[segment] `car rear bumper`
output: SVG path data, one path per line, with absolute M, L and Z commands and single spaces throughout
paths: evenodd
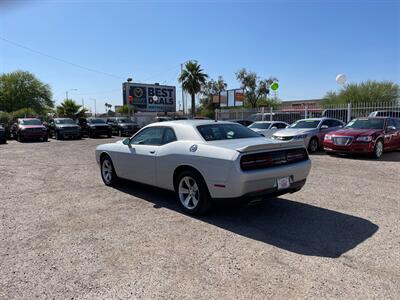
M 270 198 L 276 197 L 284 194 L 297 192 L 298 191 L 305 185 L 306 181 L 306 179 L 301 180 L 296 182 L 292 182 L 290 188 L 288 189 L 280 190 L 279 191 L 277 187 L 268 188 L 263 190 L 252 192 L 247 193 L 239 197 L 231 198 L 213 198 L 213 199 L 216 203 L 233 202 L 249 202 L 249 201 L 257 199 Z
M 249 197 L 249 195 L 267 194 L 276 193 L 283 194 L 293 192 L 294 190 L 298 190 L 298 184 L 303 185 L 309 173 L 311 166 L 311 160 L 307 160 L 301 162 L 285 165 L 262 169 L 249 171 L 242 171 L 239 166 L 235 166 L 231 171 L 226 181 L 227 182 L 208 182 L 208 187 L 212 198 L 236 198 Z M 285 177 L 289 177 L 291 183 L 289 189 L 279 190 L 278 192 L 277 179 Z

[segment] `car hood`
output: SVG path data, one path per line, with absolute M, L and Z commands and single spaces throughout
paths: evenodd
M 41 125 L 20 125 L 20 128 L 23 129 L 38 128 L 46 128 L 45 126 Z
M 210 141 L 206 144 L 210 145 L 238 151 L 239 152 L 245 152 L 265 150 L 285 149 L 292 148 L 304 147 L 304 141 L 291 141 L 289 142 L 263 138 L 249 138 L 229 140 Z
M 88 124 L 89 126 L 102 127 L 109 127 L 109 125 L 107 124 Z
M 260 129 L 256 128 L 252 129 L 254 128 L 248 128 L 254 131 L 255 132 L 261 132 L 269 130 L 270 129 Z
M 118 123 L 119 126 L 135 126 L 138 124 L 132 123 Z
M 349 136 L 360 136 L 360 135 L 364 136 L 373 135 L 373 134 L 383 132 L 383 130 L 381 129 L 354 129 L 348 128 L 350 129 L 342 129 L 331 132 L 332 135 Z
M 312 129 L 301 129 L 303 128 L 298 129 L 292 128 L 287 128 L 289 129 L 284 129 L 280 130 L 273 135 L 278 136 L 285 136 L 285 137 L 302 135 L 311 133 L 316 131 L 318 130 L 314 128 Z
M 79 128 L 79 126 L 75 124 L 57 124 L 56 127 L 61 128 L 66 128 L 64 127 L 69 128 Z

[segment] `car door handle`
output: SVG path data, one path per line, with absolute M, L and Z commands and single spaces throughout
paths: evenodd
M 150 150 L 149 152 L 150 154 L 154 154 L 155 152 L 155 150 Z

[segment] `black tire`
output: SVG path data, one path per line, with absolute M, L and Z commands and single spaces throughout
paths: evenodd
M 55 131 L 55 139 L 57 140 L 61 140 L 62 139 L 62 135 L 57 131 Z
M 48 135 L 47 135 L 43 137 L 42 140 L 44 142 L 48 142 Z
M 18 142 L 23 142 L 23 139 L 20 133 L 17 133 L 17 134 L 16 138 Z
M 118 136 L 121 137 L 123 136 L 122 131 L 120 128 L 118 131 Z
M 111 138 L 112 136 L 111 132 L 110 134 L 109 132 L 107 135 L 108 138 Z
M 116 173 L 111 159 L 108 155 L 104 155 L 101 160 L 100 169 L 102 179 L 105 185 L 110 186 L 115 186 L 119 183 L 119 179 Z M 111 179 L 110 179 L 106 176 L 109 176 L 104 172 L 103 171 L 107 166 L 107 161 L 111 169 L 109 174 L 111 175 Z
M 94 134 L 93 134 L 92 130 L 89 130 L 88 135 L 89 138 L 94 138 Z
M 375 144 L 373 155 L 374 158 L 378 159 L 382 157 L 384 149 L 384 144 L 382 139 L 378 139 L 376 143 Z
M 181 208 L 187 213 L 193 215 L 201 215 L 206 213 L 210 209 L 212 205 L 212 201 L 206 184 L 203 178 L 199 173 L 192 170 L 188 170 L 182 172 L 178 175 L 174 184 L 175 188 L 175 192 L 177 200 Z M 190 205 L 185 206 L 183 198 L 185 198 L 184 194 L 181 196 L 179 192 L 180 183 L 186 179 L 184 178 L 188 178 L 197 185 L 197 192 L 193 192 L 197 195 L 198 200 L 196 206 L 191 198 L 190 200 L 193 207 L 189 207 Z
M 309 141 L 308 148 L 309 153 L 314 153 L 318 151 L 319 147 L 319 143 L 317 138 L 315 137 L 314 137 Z

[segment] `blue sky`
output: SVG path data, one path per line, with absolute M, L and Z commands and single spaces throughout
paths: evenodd
M 400 1 L 241 1 L 5 1 L 0 1 L 0 37 L 58 58 L 117 76 L 113 77 L 91 72 L 17 47 L 0 39 L 0 73 L 18 69 L 29 70 L 51 86 L 57 103 L 63 100 L 66 90 L 74 88 L 79 90 L 70 92 L 70 97 L 80 102 L 84 99 L 86 106 L 93 107 L 92 98 L 97 99 L 97 111 L 104 111 L 104 102 L 120 105 L 122 101 L 121 83 L 124 78 L 133 77 L 135 81 L 150 83 L 156 82 L 179 86 L 176 79 L 179 73 L 180 63 L 190 59 L 197 59 L 212 79 L 222 74 L 231 89 L 239 86 L 234 73 L 243 67 L 256 72 L 262 77 L 276 76 L 280 82 L 279 98 L 286 100 L 321 98 L 327 91 L 339 89 L 334 78 L 339 73 L 345 73 L 351 83 L 370 79 L 400 81 Z M 178 87 L 177 96 L 180 102 L 180 91 Z

